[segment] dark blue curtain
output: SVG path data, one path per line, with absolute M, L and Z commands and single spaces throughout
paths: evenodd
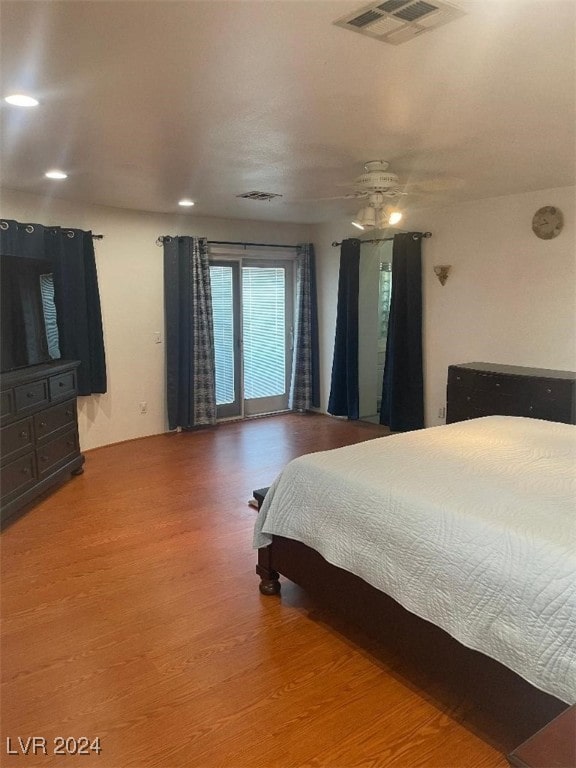
M 47 253 L 53 268 L 54 297 L 59 335 L 59 346 L 62 358 L 82 361 L 77 372 L 79 395 L 107 392 L 107 378 L 100 301 L 92 233 L 76 229 L 66 230 L 51 227 L 46 239 Z
M 207 239 L 187 236 L 175 237 L 163 237 L 164 255 L 164 289 L 165 303 L 167 374 L 167 403 L 169 428 L 191 428 L 216 424 L 215 361 L 211 291 Z
M 2 255 L 25 259 L 45 260 L 47 267 L 44 271 L 53 273 L 54 301 L 56 307 L 60 354 L 63 359 L 81 361 L 77 371 L 78 393 L 82 395 L 106 392 L 107 382 L 100 300 L 92 235 L 90 231 L 21 223 L 11 220 L 0 221 L 0 246 Z
M 380 423 L 389 426 L 392 431 L 407 431 L 424 428 L 422 332 L 422 288 L 421 233 L 404 233 L 395 235 L 393 246 L 391 305 L 389 319 L 380 418 Z
M 359 419 L 358 347 L 358 307 L 359 285 L 360 239 L 347 239 L 342 242 L 341 249 L 336 327 L 330 396 L 328 406 L 328 412 L 334 415 L 347 416 L 351 419 Z

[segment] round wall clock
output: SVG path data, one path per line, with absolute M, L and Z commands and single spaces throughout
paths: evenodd
M 532 220 L 532 231 L 541 239 L 552 239 L 561 233 L 563 225 L 563 214 L 558 208 L 551 206 L 545 206 L 536 211 Z

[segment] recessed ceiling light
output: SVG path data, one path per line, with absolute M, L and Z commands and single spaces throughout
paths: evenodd
M 195 202 L 189 199 L 181 199 L 178 204 L 181 206 L 185 207 L 189 207 L 194 206 Z
M 4 100 L 8 103 L 12 105 L 24 107 L 31 107 L 36 106 L 39 104 L 38 100 L 32 97 L 26 95 L 20 94 L 14 94 L 7 96 Z
M 67 178 L 67 174 L 62 171 L 54 169 L 49 171 L 45 173 L 45 177 L 49 178 L 50 179 L 56 179 L 60 180 L 65 179 Z
M 401 212 L 397 211 L 394 211 L 390 213 L 389 219 L 389 223 L 392 227 L 393 226 L 401 221 L 403 217 Z

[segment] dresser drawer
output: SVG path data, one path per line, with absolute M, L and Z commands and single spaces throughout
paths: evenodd
M 70 397 L 76 394 L 76 380 L 75 371 L 68 371 L 61 374 L 49 377 L 49 383 L 50 399 L 55 400 L 65 397 Z
M 30 408 L 35 408 L 41 405 L 49 403 L 48 384 L 46 379 L 35 381 L 15 387 L 14 392 L 16 411 L 19 413 Z
M 569 424 L 573 423 L 573 413 L 570 404 L 559 400 L 551 400 L 549 401 L 541 400 L 539 401 L 530 401 L 527 406 L 527 415 L 533 418 L 559 422 Z
M 3 424 L 7 422 L 13 415 L 15 411 L 14 398 L 13 390 L 9 389 L 0 393 L 0 423 Z
M 1 429 L 0 434 L 0 451 L 2 463 L 10 456 L 26 450 L 27 449 L 32 450 L 33 444 L 33 439 L 32 418 L 28 418 L 14 423 Z
M 449 421 L 462 420 L 462 418 L 456 418 L 454 414 L 468 414 L 464 418 L 476 418 L 480 416 L 496 415 L 527 416 L 527 404 L 524 397 L 518 397 L 497 389 L 493 391 L 478 389 L 454 388 L 450 393 L 448 405 L 449 415 Z
M 550 379 L 544 379 L 540 380 L 533 380 L 526 382 L 525 390 L 532 401 L 537 402 L 544 401 L 548 402 L 552 400 L 570 402 L 573 395 L 573 384 L 570 380 Z
M 476 372 L 475 388 L 487 393 L 511 395 L 517 395 L 523 391 L 525 383 L 520 377 L 494 374 L 485 372 Z
M 456 389 L 464 388 L 469 389 L 473 389 L 477 384 L 477 379 L 478 373 L 472 370 L 460 369 L 449 367 L 448 374 L 448 387 Z
M 523 388 L 523 382 L 519 377 L 502 375 L 480 371 L 461 369 L 449 369 L 448 385 L 457 389 L 476 390 L 489 393 L 500 394 L 507 394 L 512 395 L 518 393 Z
M 41 442 L 52 437 L 55 431 L 68 426 L 75 426 L 76 422 L 76 400 L 71 400 L 49 408 L 39 413 L 34 416 L 34 424 L 36 439 Z
M 25 491 L 28 487 L 32 487 L 37 482 L 37 476 L 35 459 L 33 453 L 29 453 L 2 467 L 2 482 L 1 491 L 3 500 L 16 496 Z
M 77 432 L 73 429 L 61 435 L 55 439 L 45 443 L 37 448 L 37 459 L 39 476 L 42 478 L 79 453 L 79 444 Z

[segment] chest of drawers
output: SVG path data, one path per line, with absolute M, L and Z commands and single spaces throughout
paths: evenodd
M 572 372 L 478 362 L 453 365 L 448 368 L 447 403 L 447 424 L 488 415 L 504 415 L 529 417 L 572 424 L 576 423 L 576 373 Z
M 72 361 L 59 361 L 16 370 L 2 375 L 0 381 L 0 504 L 2 522 L 27 505 L 38 496 L 70 474 L 81 472 L 84 460 L 79 447 L 76 396 L 76 370 L 79 363 Z

